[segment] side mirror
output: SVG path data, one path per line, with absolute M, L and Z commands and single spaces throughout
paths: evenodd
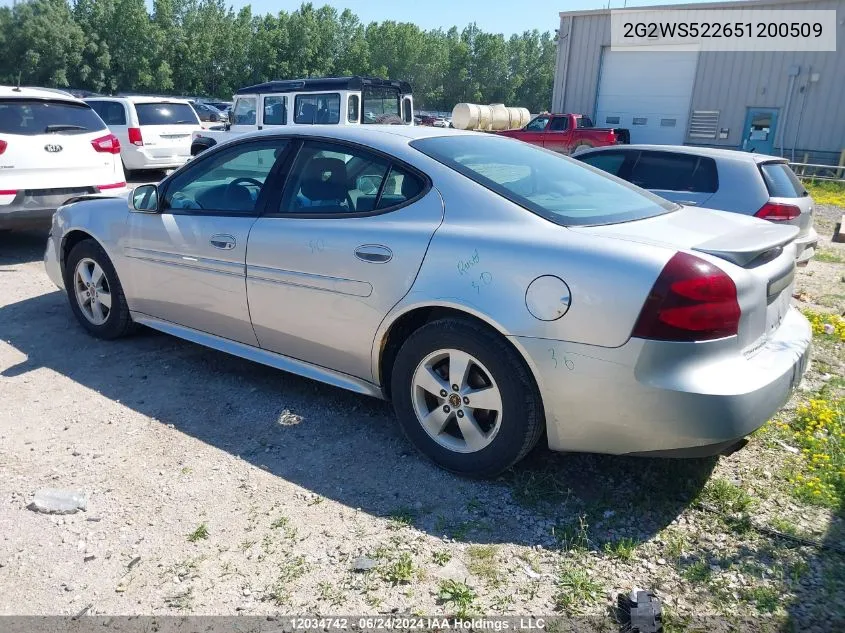
M 158 213 L 158 193 L 157 186 L 152 184 L 147 184 L 136 187 L 129 196 L 129 204 L 130 208 L 138 212 L 149 213 Z
M 210 116 L 210 121 L 213 122 L 219 122 L 220 120 L 220 116 L 217 114 L 216 113 L 212 113 Z

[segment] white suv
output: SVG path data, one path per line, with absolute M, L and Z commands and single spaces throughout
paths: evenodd
M 101 119 L 87 104 L 69 94 L 51 90 L 0 86 L 0 229 L 27 228 L 48 224 L 54 210 L 68 199 L 76 196 L 96 193 L 125 194 L 127 190 L 124 173 L 119 158 L 120 144 Z
M 84 99 L 100 116 L 120 141 L 123 164 L 125 171 L 151 169 L 168 169 L 180 167 L 189 160 L 192 132 L 203 130 L 199 118 L 187 100 L 140 96 L 92 98 Z

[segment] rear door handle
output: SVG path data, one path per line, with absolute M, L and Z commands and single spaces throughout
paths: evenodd
M 368 245 L 362 245 L 355 249 L 355 255 L 359 260 L 370 263 L 387 263 L 392 259 L 393 253 L 390 249 L 381 245 L 366 244 Z
M 234 236 L 227 234 L 215 234 L 210 239 L 210 244 L 214 247 L 223 250 L 231 250 L 235 248 L 236 244 L 236 240 Z

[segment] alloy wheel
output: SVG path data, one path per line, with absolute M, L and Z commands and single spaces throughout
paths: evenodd
M 83 258 L 78 262 L 74 274 L 74 288 L 79 308 L 87 320 L 95 325 L 101 325 L 105 323 L 110 313 L 112 305 L 112 297 L 108 280 L 101 266 L 91 258 Z
M 446 449 L 461 453 L 473 453 L 484 449 L 492 442 L 501 427 L 502 409 L 502 398 L 500 390 L 488 369 L 477 359 L 468 353 L 454 349 L 443 349 L 428 354 L 417 366 L 412 379 L 412 402 L 417 419 L 429 436 Z

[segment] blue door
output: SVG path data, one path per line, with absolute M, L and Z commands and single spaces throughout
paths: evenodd
M 773 154 L 778 114 L 778 108 L 748 108 L 743 131 L 742 150 L 762 154 Z

